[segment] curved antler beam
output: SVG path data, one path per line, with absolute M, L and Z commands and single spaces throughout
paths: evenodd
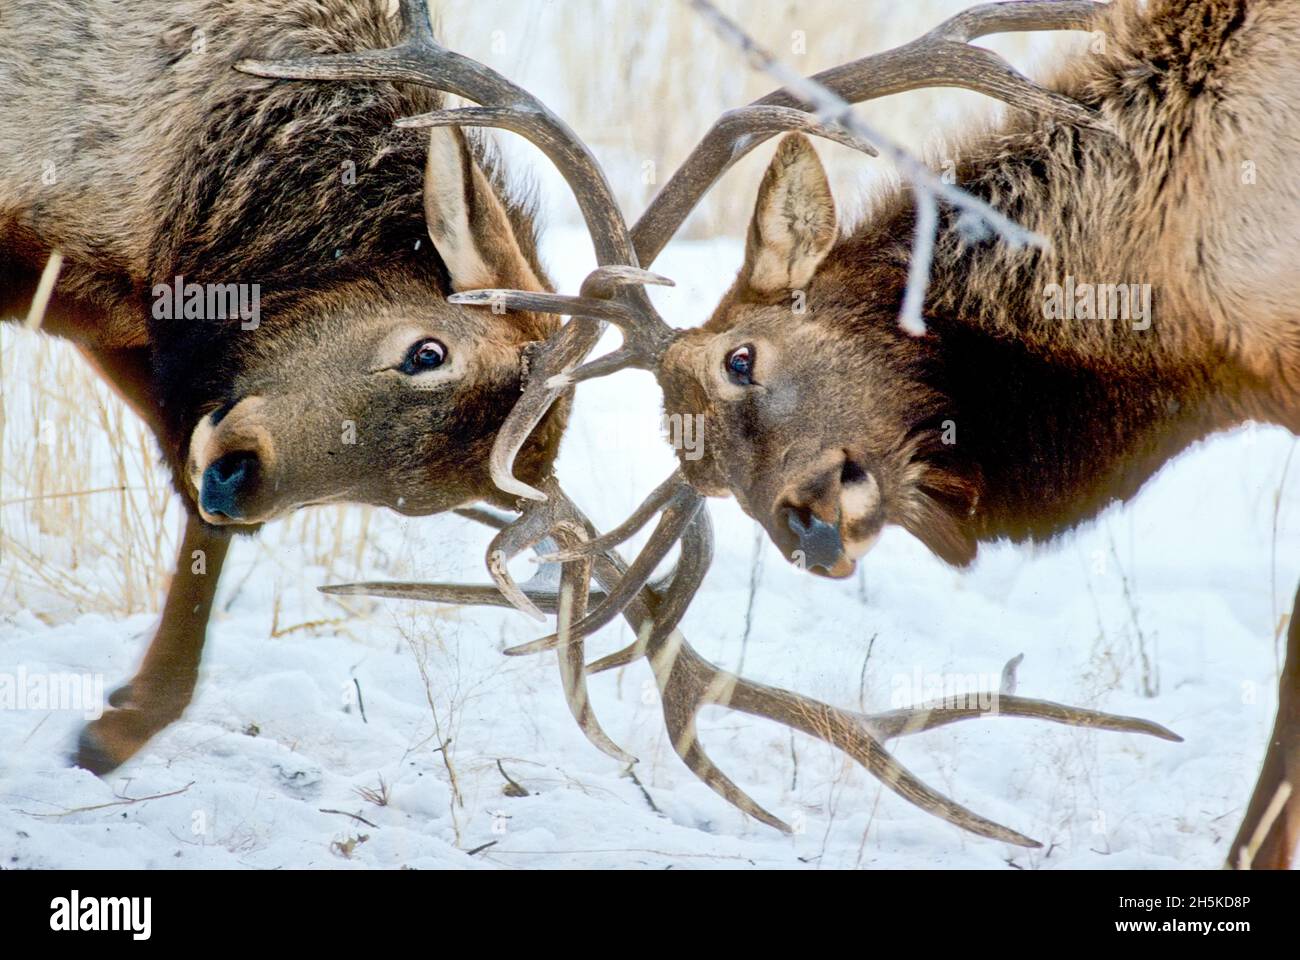
M 1108 5 L 1090 0 L 1019 0 L 1015 2 L 989 3 L 963 11 L 908 44 L 822 71 L 810 78 L 852 104 L 928 86 L 966 87 L 1013 106 L 1090 128 L 1106 128 L 1105 120 L 1094 111 L 1027 78 L 991 51 L 968 45 L 971 41 L 990 34 L 1022 31 L 1089 30 Z M 639 264 L 649 266 L 710 188 L 739 160 L 781 130 L 746 122 L 733 111 L 719 119 L 666 183 L 631 229 Z M 757 101 L 750 107 L 779 107 L 805 111 L 809 105 L 780 88 Z

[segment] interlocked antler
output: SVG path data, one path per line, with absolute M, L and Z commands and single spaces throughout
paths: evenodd
M 720 706 L 776 721 L 843 750 L 898 795 L 926 811 L 974 834 L 1025 847 L 1041 846 L 1036 841 L 981 816 L 924 784 L 894 759 L 881 742 L 888 738 L 911 735 L 963 720 L 994 714 L 1047 720 L 1068 725 L 1146 734 L 1174 742 L 1182 739 L 1164 727 L 1142 719 L 1102 713 L 1014 695 L 1014 669 L 1020 658 L 1009 663 L 991 711 L 936 702 L 872 715 L 843 710 L 794 693 L 750 681 L 714 666 L 693 649 L 677 626 L 685 609 L 661 586 L 645 586 L 618 609 L 638 637 L 630 647 L 585 668 L 590 674 L 645 658 L 653 670 L 670 739 L 676 753 L 699 779 L 735 806 L 764 823 L 788 832 L 790 827 L 751 798 L 714 765 L 697 739 L 696 718 L 703 707 Z M 512 648 L 514 654 L 558 647 L 569 707 L 592 742 L 614 757 L 627 758 L 600 729 L 592 713 L 582 678 L 583 637 L 569 627 L 585 607 L 588 569 L 611 596 L 629 582 L 627 566 L 553 480 L 546 483 L 546 513 L 552 529 L 563 530 L 571 543 L 584 543 L 581 550 L 562 551 L 564 575 L 557 591 L 549 556 L 536 579 L 550 586 L 526 585 L 524 590 L 539 606 L 560 611 L 560 628 L 553 643 Z M 460 584 L 384 584 L 364 583 L 320 588 L 330 594 L 382 596 L 451 603 L 503 604 L 489 586 L 472 595 Z M 697 510 L 686 524 L 679 561 L 672 579 L 701 577 L 712 554 L 712 535 L 706 510 Z
M 849 104 L 932 85 L 965 87 L 1063 122 L 1092 127 L 1105 125 L 1094 111 L 1023 76 L 997 54 L 969 43 L 993 32 L 1088 29 L 1107 5 L 1086 0 L 1021 0 L 984 4 L 956 15 L 912 43 L 824 71 L 809 80 L 793 75 L 703 0 L 689 0 L 759 64 L 789 84 L 746 107 L 724 114 L 660 191 L 633 228 L 631 241 L 641 264 L 649 265 L 711 186 L 739 159 L 781 131 L 802 130 L 876 154 L 868 139 L 887 152 L 914 183 L 918 198 L 918 240 L 902 318 L 908 328 L 918 327 L 936 218 L 936 197 L 947 200 L 1017 244 L 1042 242 L 973 196 L 936 178 L 925 166 L 844 111 Z M 620 349 L 569 372 L 550 375 L 546 385 L 555 390 L 632 367 L 655 370 L 677 334 L 644 299 L 636 304 L 611 301 L 619 283 L 668 283 L 641 270 L 617 271 L 605 267 L 589 276 L 578 297 L 494 289 L 453 296 L 456 303 L 496 305 L 615 323 L 625 338 Z M 681 527 L 666 516 L 645 548 L 649 557 L 664 557 Z M 587 619 L 592 623 L 613 619 L 612 597 Z M 653 495 L 637 514 L 644 521 L 658 506 Z M 649 576 L 653 563 L 634 563 L 634 575 Z M 628 598 L 645 580 L 630 583 L 616 595 Z M 498 579 L 504 590 L 517 597 L 510 585 Z
M 893 759 L 878 741 L 979 715 L 970 711 L 948 711 L 936 717 L 933 705 L 873 716 L 848 712 L 720 670 L 694 652 L 677 627 L 711 560 L 712 532 L 698 495 L 674 476 L 630 522 L 603 538 L 551 479 L 542 492 L 519 482 L 511 473 L 514 456 L 561 390 L 585 373 L 569 374 L 600 338 L 606 320 L 620 325 L 627 339 L 621 352 L 586 369 L 590 376 L 659 357 L 672 334 L 650 305 L 640 284 L 665 281 L 638 269 L 634 246 L 602 172 L 581 141 L 537 100 L 484 66 L 441 47 L 434 41 L 424 0 L 400 0 L 404 39 L 390 50 L 273 62 L 244 61 L 239 69 L 262 76 L 306 80 L 384 80 L 416 83 L 459 95 L 481 105 L 403 120 L 404 126 L 494 126 L 520 133 L 542 149 L 570 183 L 590 230 L 601 267 L 589 277 L 578 299 L 502 291 L 462 295 L 461 302 L 497 302 L 597 321 L 569 324 L 534 357 L 525 391 L 498 438 L 491 465 L 497 485 L 528 500 L 519 519 L 506 525 L 486 513 L 469 513 L 500 528 L 487 557 L 497 588 L 428 584 L 367 584 L 328 588 L 327 592 L 403 597 L 457 603 L 510 603 L 540 618 L 542 606 L 559 614 L 559 629 L 553 637 L 509 651 L 516 654 L 557 648 L 567 703 L 580 726 L 596 747 L 623 761 L 633 760 L 600 729 L 587 698 L 585 675 L 645 657 L 654 670 L 673 747 L 696 775 L 737 807 L 776 827 L 789 828 L 751 799 L 714 766 L 697 741 L 695 718 L 703 707 L 716 704 L 776 720 L 845 750 L 899 795 L 968 831 L 1020 845 L 1037 846 L 1031 839 L 981 817 L 924 785 Z M 1127 730 L 1178 740 L 1164 728 L 1140 719 L 1113 716 L 1004 694 L 999 712 L 1113 730 Z M 514 585 L 505 567 L 510 557 L 553 536 L 563 561 L 560 583 Z M 639 635 L 632 647 L 585 667 L 584 638 L 620 612 Z M 859 145 L 856 140 L 782 104 L 764 104 L 749 116 L 756 130 L 800 129 Z M 611 548 L 662 510 L 664 515 L 645 554 L 629 569 Z M 663 589 L 644 586 L 658 560 L 679 537 L 683 550 L 673 574 Z M 605 589 L 605 595 L 589 594 L 592 575 Z M 598 607 L 587 615 L 587 603 L 594 595 Z

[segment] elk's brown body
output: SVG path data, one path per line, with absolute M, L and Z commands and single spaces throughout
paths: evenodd
M 102 771 L 123 761 L 190 702 L 210 604 L 226 549 L 226 529 L 246 530 L 306 503 L 360 501 L 425 514 L 480 500 L 507 503 L 489 478 L 492 441 L 522 389 L 522 350 L 559 326 L 552 318 L 523 313 L 500 316 L 447 304 L 448 293 L 495 284 L 543 289 L 529 204 L 508 194 L 493 155 L 454 130 L 394 130 L 394 120 L 440 107 L 439 93 L 387 82 L 295 83 L 252 77 L 233 68 L 240 59 L 360 51 L 391 46 L 402 28 L 397 9 L 385 0 L 149 0 L 135 3 L 9 0 L 0 9 L 0 319 L 26 315 L 44 265 L 56 249 L 65 262 L 42 326 L 75 342 L 153 428 L 190 514 L 161 626 L 138 676 L 83 738 L 79 762 Z M 157 306 L 179 277 L 184 284 L 258 286 L 257 317 L 189 316 Z M 554 456 L 564 418 L 563 406 L 537 429 L 516 463 L 521 476 L 538 482 Z M 436 342 L 414 361 L 416 345 Z

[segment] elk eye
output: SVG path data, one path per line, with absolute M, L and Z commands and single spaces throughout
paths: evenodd
M 399 369 L 404 373 L 412 375 L 439 368 L 445 361 L 447 353 L 446 347 L 439 341 L 435 339 L 424 339 L 413 345 Z
M 750 345 L 744 345 L 735 349 L 728 354 L 725 363 L 726 370 L 733 383 L 746 386 L 752 385 L 755 356 L 754 348 Z

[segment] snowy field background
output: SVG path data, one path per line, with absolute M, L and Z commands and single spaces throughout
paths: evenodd
M 1295 441 L 1280 430 L 1248 428 L 1198 446 L 1166 469 L 1136 499 L 1050 547 L 987 547 L 969 571 L 948 569 L 905 534 L 890 530 L 848 583 L 819 580 L 790 568 L 733 503 L 712 501 L 718 556 L 682 631 L 705 657 L 752 678 L 867 712 L 888 708 L 928 675 L 997 675 L 1008 658 L 1024 652 L 1018 693 L 1155 719 L 1184 736 L 1182 744 L 1007 718 L 973 721 L 893 743 L 894 753 L 919 777 L 977 811 L 1045 842 L 1032 852 L 969 836 L 905 803 L 833 750 L 764 721 L 713 709 L 702 716 L 702 742 L 725 772 L 798 831 L 789 837 L 746 818 L 690 776 L 667 743 L 651 675 L 644 663 L 591 680 L 592 700 L 607 731 L 639 760 L 632 777 L 589 745 L 568 716 L 553 655 L 508 659 L 499 651 L 539 635 L 535 624 L 512 612 L 321 596 L 317 585 L 356 579 L 486 580 L 481 561 L 491 532 L 453 516 L 410 520 L 354 507 L 310 510 L 231 550 L 193 707 L 128 765 L 103 781 L 65 762 L 83 718 L 68 711 L 0 710 L 0 863 L 7 867 L 434 867 L 1135 868 L 1219 867 L 1251 790 L 1275 709 L 1279 627 L 1300 576 L 1300 495 L 1285 477 Z M 6 327 L 0 346 L 0 672 L 94 674 L 110 689 L 132 675 L 150 634 L 178 514 L 143 433 L 102 389 L 89 386 L 71 349 Z M 559 465 L 560 480 L 600 527 L 616 525 L 674 465 L 659 435 L 659 397 L 647 373 L 583 385 Z M 671 323 L 699 323 L 734 274 L 760 159 L 722 189 L 744 197 L 716 208 L 693 232 L 717 236 L 676 242 L 654 266 L 679 284 L 651 294 Z M 601 146 L 599 112 L 553 82 L 554 64 L 507 42 L 494 65 L 531 84 L 595 144 L 620 188 L 642 189 L 636 146 Z M 559 289 L 572 292 L 592 264 L 589 243 L 572 224 L 571 203 L 529 148 L 508 148 L 519 163 L 533 166 L 549 207 L 544 254 Z M 834 150 L 840 199 L 852 205 L 856 183 L 890 175 L 865 159 L 846 160 Z M 966 3 L 929 3 L 874 46 L 905 40 Z M 494 62 L 487 27 L 453 37 L 466 52 Z M 588 645 L 593 658 L 631 641 L 621 621 Z M 943 115 L 894 112 L 899 131 Z M 692 137 L 704 131 L 708 117 L 692 115 Z M 710 88 L 702 100 L 743 94 Z M 513 797 L 503 771 L 528 794 Z

